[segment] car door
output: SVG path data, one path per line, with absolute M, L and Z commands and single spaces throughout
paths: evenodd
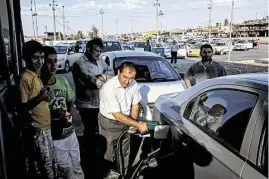
M 250 146 L 249 138 L 244 138 L 244 136 L 251 135 L 254 129 L 252 123 L 248 121 L 254 121 L 259 110 L 256 105 L 260 103 L 259 96 L 259 90 L 243 87 L 236 87 L 223 85 L 221 86 L 208 88 L 200 92 L 191 99 L 184 111 L 183 118 L 187 120 L 184 125 L 189 133 L 188 135 L 200 144 L 201 144 L 212 154 L 213 160 L 207 167 L 201 167 L 195 164 L 194 167 L 194 171 L 195 179 L 233 179 L 240 178 L 241 172 L 247 158 L 247 152 Z
M 74 65 L 73 64 L 75 61 L 75 53 L 76 55 L 74 46 L 70 46 L 68 50 L 67 59 L 69 61 L 70 67 Z
M 245 178 L 249 179 L 253 178 L 258 179 L 264 179 L 268 178 L 268 96 L 266 96 L 262 106 L 260 108 L 260 113 L 258 117 L 257 115 L 257 120 L 255 125 L 255 129 L 251 142 L 251 147 L 249 151 L 248 159 L 245 165 L 244 166 L 242 173 L 242 177 Z

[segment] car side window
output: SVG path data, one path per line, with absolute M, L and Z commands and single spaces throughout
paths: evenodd
M 261 135 L 260 137 L 258 153 L 256 165 L 260 168 L 265 176 L 268 177 L 268 102 L 266 101 L 263 106 L 265 114 L 264 122 Z
M 208 133 L 212 134 L 219 140 L 227 145 L 231 148 L 237 151 L 241 151 L 240 150 L 243 139 L 251 114 L 252 110 L 254 107 L 258 98 L 257 95 L 251 93 L 233 90 L 214 90 L 203 93 L 189 103 L 184 113 L 184 117 L 193 121 L 201 128 L 205 130 Z

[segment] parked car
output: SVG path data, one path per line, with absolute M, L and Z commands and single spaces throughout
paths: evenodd
M 122 50 L 121 43 L 119 41 L 113 40 L 104 40 L 103 43 L 104 47 L 102 51 L 105 52 L 116 51 L 120 51 Z
M 138 51 L 144 51 L 144 48 L 146 44 L 146 41 L 139 41 L 131 43 L 133 44 L 133 50 Z
M 228 51 L 229 47 L 229 44 L 224 42 L 218 42 L 214 44 L 214 48 L 215 54 L 221 55 L 224 54 L 228 54 L 229 50 Z M 233 47 L 231 45 L 230 50 L 231 52 L 233 48 Z
M 191 57 L 199 57 L 200 55 L 200 49 L 201 45 L 199 44 L 194 44 L 196 45 L 191 45 L 189 51 L 188 52 L 188 56 Z
M 69 72 L 71 67 L 72 67 L 75 62 L 84 54 L 80 53 L 76 53 L 75 50 L 75 46 L 71 46 L 66 44 L 58 44 L 54 46 L 54 47 L 57 53 L 57 70 L 63 70 L 65 72 Z
M 179 44 L 179 48 L 177 52 L 177 58 L 181 58 L 184 59 L 188 57 L 188 51 L 190 48 L 190 46 L 186 44 Z M 171 58 L 171 51 L 170 47 L 166 46 L 165 48 L 165 52 L 164 57 L 167 58 Z
M 177 138 L 181 141 L 188 141 L 183 139 L 189 138 L 205 148 L 212 156 L 210 162 L 203 167 L 196 165 L 192 165 L 193 169 L 192 172 L 195 179 L 207 178 L 208 179 L 236 179 L 240 178 L 245 179 L 264 179 L 268 178 L 268 73 L 256 73 L 254 74 L 245 74 L 223 77 L 207 80 L 192 87 L 184 91 L 160 96 L 155 103 L 153 118 L 163 124 L 167 124 L 171 126 L 172 136 L 174 143 L 178 143 Z M 185 146 L 189 144 L 184 143 Z
M 184 82 L 179 75 L 172 66 L 168 63 L 166 59 L 156 54 L 149 52 L 124 51 L 123 51 L 106 52 L 101 56 L 102 60 L 109 66 L 105 74 L 110 78 L 117 74 L 117 69 L 120 65 L 122 63 L 126 61 L 132 62 L 137 65 L 137 69 L 136 80 L 140 87 L 140 92 L 142 97 L 141 104 L 143 110 L 140 117 L 150 120 L 152 119 L 152 113 L 153 106 L 155 102 L 160 95 L 180 91 L 185 91 L 186 87 Z
M 253 43 L 252 43 L 247 40 L 239 40 L 235 42 L 234 46 L 234 50 L 244 50 L 245 51 L 253 48 Z

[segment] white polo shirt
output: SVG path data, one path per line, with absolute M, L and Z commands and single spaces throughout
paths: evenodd
M 179 48 L 180 47 L 176 44 L 172 44 L 174 45 L 171 45 L 171 51 L 173 52 L 177 52 L 177 51 Z
M 141 100 L 141 96 L 139 91 L 139 87 L 136 81 L 134 79 L 132 82 L 127 88 L 123 88 L 120 83 L 117 75 L 112 78 L 105 83 L 101 89 L 100 94 L 100 113 L 107 118 L 114 120 L 116 120 L 115 119 L 111 113 L 120 112 L 128 116 L 130 115 L 130 113 L 132 105 L 138 104 Z

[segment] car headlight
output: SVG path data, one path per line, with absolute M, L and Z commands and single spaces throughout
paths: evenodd
M 58 62 L 60 62 L 64 61 L 64 58 L 61 58 L 57 59 Z

